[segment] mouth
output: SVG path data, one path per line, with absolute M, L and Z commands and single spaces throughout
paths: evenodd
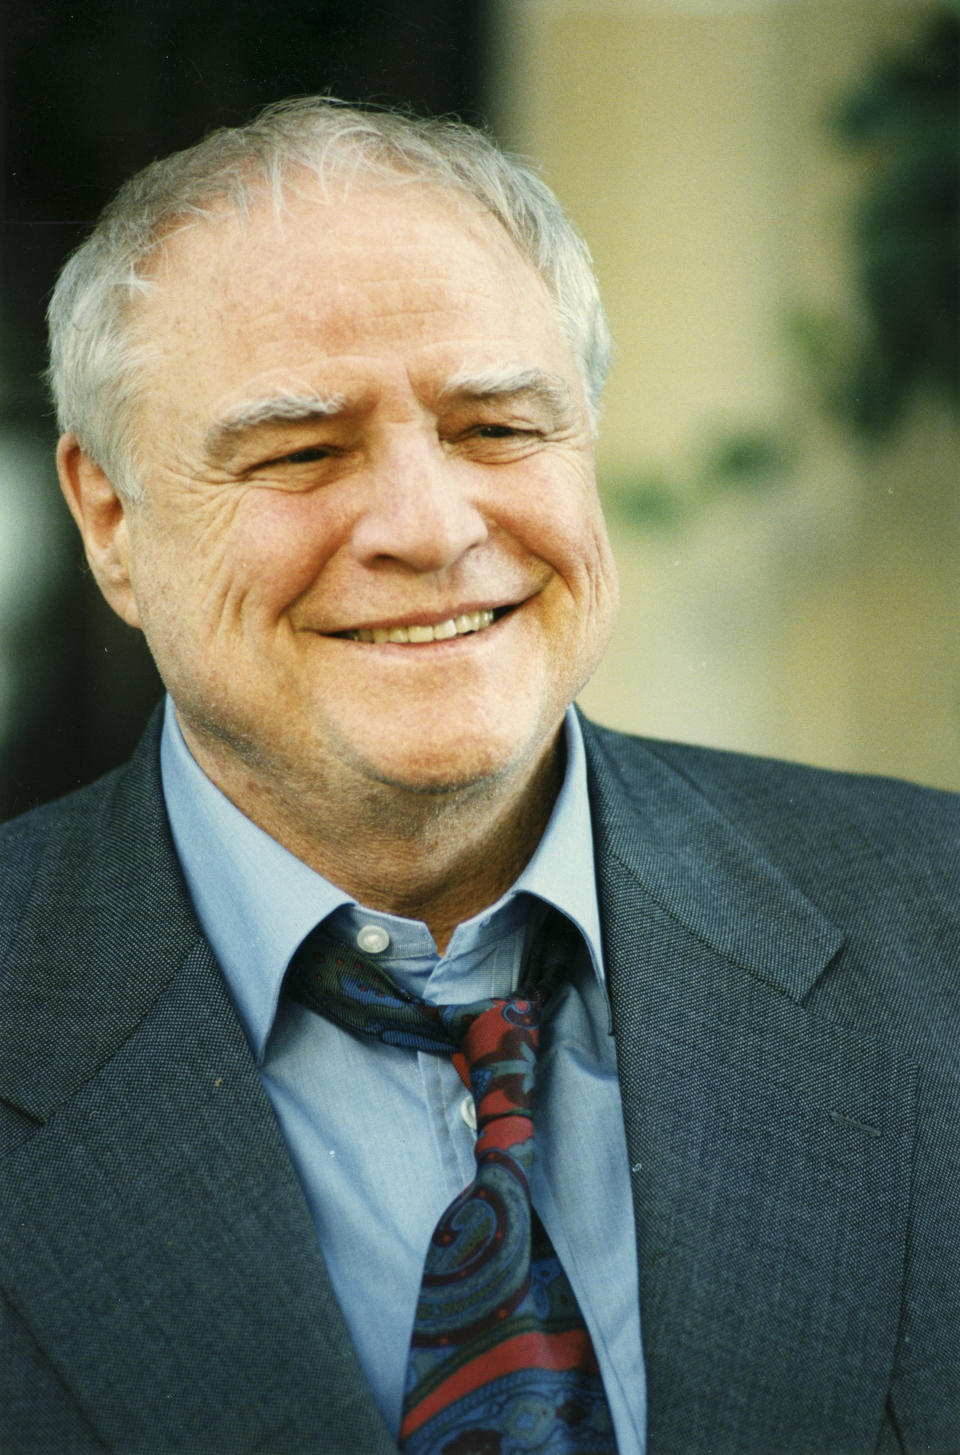
M 418 646 L 428 642 L 452 642 L 455 637 L 468 636 L 475 631 L 485 631 L 516 607 L 497 607 L 492 610 L 467 611 L 431 624 L 413 623 L 398 623 L 380 627 L 359 627 L 354 631 L 336 631 L 335 635 L 345 642 L 371 642 L 401 646 L 408 644 Z
M 487 609 L 462 613 L 433 624 L 394 624 L 373 628 L 363 628 L 335 633 L 339 638 L 350 641 L 381 644 L 422 644 L 453 639 L 485 630 L 515 608 L 511 605 L 494 609 Z

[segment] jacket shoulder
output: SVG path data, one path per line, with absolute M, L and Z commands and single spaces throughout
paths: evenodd
M 657 781 L 660 803 L 669 798 L 673 838 L 681 815 L 688 816 L 683 851 L 698 862 L 697 873 L 715 874 L 711 845 L 697 837 L 696 802 L 706 803 L 732 827 L 738 840 L 772 866 L 841 932 L 845 949 L 818 983 L 815 998 L 837 995 L 833 1009 L 844 1019 L 859 996 L 865 1023 L 876 1023 L 875 1010 L 907 1047 L 916 1048 L 936 1040 L 955 1057 L 960 1003 L 960 795 L 887 778 L 834 771 L 725 751 L 634 737 L 587 725 L 585 734 L 595 771 L 611 773 L 621 797 L 630 803 L 633 833 L 642 839 L 650 824 L 650 781 Z
M 919 858 L 960 868 L 960 794 L 889 777 L 839 771 L 725 750 L 635 736 L 587 724 L 586 731 L 628 791 L 643 785 L 652 758 L 680 776 L 751 837 L 758 836 L 777 857 L 794 858 L 803 847 L 817 842 L 826 854 L 854 840 L 875 845 L 904 860 Z
M 106 806 L 112 799 L 123 773 L 123 769 L 117 769 L 102 778 L 63 797 L 28 811 L 0 825 L 0 924 L 15 911 L 29 892 L 38 865 L 46 850 L 61 841 L 67 842 L 79 831 L 102 817 Z

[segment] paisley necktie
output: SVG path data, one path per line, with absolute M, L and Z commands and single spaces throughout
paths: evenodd
M 612 1423 L 591 1340 L 569 1281 L 530 1200 L 530 1180 L 534 1149 L 532 1110 L 541 1005 L 565 974 L 563 933 L 545 937 L 537 971 L 517 994 L 462 1005 L 432 1006 L 397 987 L 370 957 L 317 935 L 308 938 L 292 963 L 287 986 L 296 1000 L 347 1029 L 392 1045 L 451 1056 L 474 1099 L 477 1119 L 476 1176 L 441 1216 L 427 1250 L 408 1363 L 400 1446 L 409 1455 L 617 1455 Z

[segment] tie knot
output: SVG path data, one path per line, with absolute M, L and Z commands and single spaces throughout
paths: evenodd
M 529 998 L 518 995 L 486 1002 L 482 1007 L 464 1007 L 465 1019 L 460 1045 L 467 1080 L 476 1105 L 479 1156 L 496 1146 L 512 1150 L 515 1157 L 520 1143 L 531 1142 L 533 1103 L 541 1005 L 539 995 L 535 992 Z

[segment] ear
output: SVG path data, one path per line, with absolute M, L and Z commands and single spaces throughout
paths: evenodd
M 84 451 L 73 432 L 62 435 L 57 448 L 57 467 L 62 491 L 83 539 L 88 563 L 106 600 L 124 621 L 137 629 L 141 626 L 131 583 L 128 513 L 136 509 L 136 505 L 121 497 L 99 465 Z

